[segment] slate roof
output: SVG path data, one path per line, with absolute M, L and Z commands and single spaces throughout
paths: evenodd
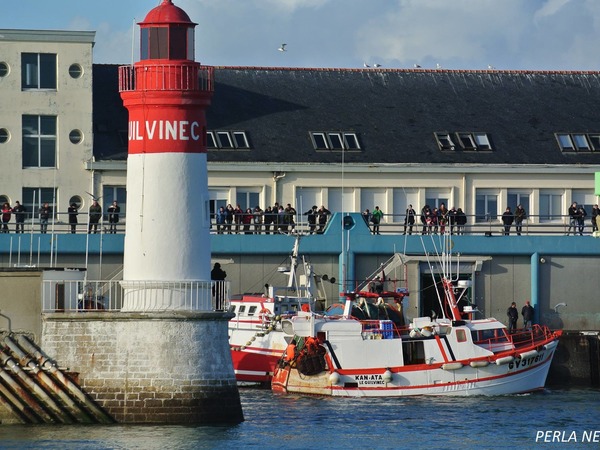
M 600 133 L 600 72 L 473 71 L 410 69 L 316 69 L 292 68 L 215 67 L 215 92 L 207 117 L 208 130 L 241 130 L 247 133 L 252 149 L 244 151 L 208 151 L 209 161 L 253 162 L 340 162 L 339 152 L 315 151 L 308 131 L 352 131 L 358 134 L 362 152 L 346 152 L 345 161 L 349 163 L 530 164 L 600 164 L 600 152 L 561 152 L 554 133 Z M 117 65 L 94 65 L 94 118 L 95 126 L 94 153 L 97 160 L 126 158 L 126 144 L 116 131 L 127 129 L 127 115 L 117 91 Z M 485 132 L 490 138 L 494 151 L 441 151 L 433 135 L 437 131 L 460 132 Z

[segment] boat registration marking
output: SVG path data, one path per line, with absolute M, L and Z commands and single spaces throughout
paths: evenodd
M 544 359 L 545 352 L 542 352 L 535 356 L 534 356 L 524 359 L 517 359 L 509 364 L 509 369 L 511 369 L 516 368 L 514 369 L 524 368 L 531 365 L 541 361 Z

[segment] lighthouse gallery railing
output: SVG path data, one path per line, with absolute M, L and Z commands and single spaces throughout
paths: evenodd
M 173 91 L 171 90 L 184 91 L 214 92 L 214 68 L 211 66 L 202 66 L 192 62 L 188 63 L 182 62 L 175 64 L 159 64 L 146 62 L 142 65 L 134 65 L 120 66 L 118 71 L 119 77 L 119 92 L 136 91 Z

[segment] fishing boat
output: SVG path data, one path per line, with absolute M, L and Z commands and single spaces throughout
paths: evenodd
M 272 389 L 276 392 L 326 396 L 373 397 L 423 395 L 500 395 L 532 392 L 543 388 L 561 333 L 536 324 L 531 329 L 510 333 L 502 322 L 493 318 L 476 319 L 477 307 L 460 301 L 470 286 L 469 280 L 459 280 L 451 275 L 452 260 L 448 254 L 441 254 L 439 263 L 443 269 L 436 282 L 440 288 L 439 300 L 442 311 L 441 317 L 416 317 L 406 324 L 376 315 L 377 310 L 369 307 L 370 315 L 361 314 L 361 305 L 370 304 L 368 300 L 377 294 L 376 306 L 386 303 L 386 297 L 400 303 L 407 293 L 382 291 L 374 294 L 371 289 L 341 293 L 345 298 L 344 310 L 337 316 L 306 312 L 282 320 L 282 330 L 292 338 L 279 361 L 272 380 Z
M 281 326 L 283 320 L 288 320 L 301 312 L 310 313 L 320 309 L 326 298 L 321 286 L 322 281 L 335 282 L 335 278 L 330 278 L 326 275 L 320 276 L 316 275 L 310 263 L 298 253 L 301 236 L 297 234 L 290 258 L 289 265 L 277 267 L 277 271 L 287 276 L 287 285 L 281 286 L 265 285 L 265 293 L 252 293 L 232 296 L 228 310 L 236 314 L 230 321 L 228 326 L 229 342 L 235 375 L 237 382 L 266 384 L 270 383 L 277 363 L 292 337 L 283 333 Z

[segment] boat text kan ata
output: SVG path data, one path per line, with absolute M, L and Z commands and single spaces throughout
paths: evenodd
M 356 313 L 359 305 L 368 303 L 373 293 L 367 290 L 342 294 L 346 299 L 343 311 L 338 315 L 325 315 L 301 311 L 295 316 L 282 321 L 283 331 L 291 336 L 292 340 L 280 360 L 272 380 L 272 389 L 277 392 L 332 396 L 371 397 L 421 395 L 498 395 L 530 392 L 543 388 L 561 331 L 552 331 L 544 326 L 535 325 L 530 329 L 509 333 L 504 324 L 493 318 L 473 319 L 476 308 L 468 306 L 459 311 L 458 303 L 469 286 L 469 281 L 453 280 L 447 269 L 452 266 L 449 257 L 442 256 L 445 269 L 437 282 L 443 288 L 438 300 L 442 306 L 442 317 L 417 317 L 407 326 L 400 326 L 392 320 L 374 320 Z M 381 304 L 385 297 L 397 296 L 401 303 L 403 292 L 379 292 L 376 302 Z

